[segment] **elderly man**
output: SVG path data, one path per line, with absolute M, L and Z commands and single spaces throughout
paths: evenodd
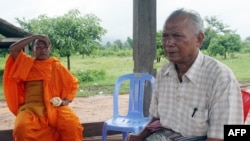
M 146 127 L 138 134 L 130 134 L 126 141 L 212 141 L 223 141 L 224 135 L 224 125 L 229 124 L 243 124 L 243 111 L 242 98 L 239 85 L 232 71 L 227 66 L 212 58 L 203 54 L 200 50 L 204 37 L 204 32 L 203 21 L 200 16 L 196 11 L 183 9 L 178 9 L 171 14 L 165 22 L 162 34 L 162 43 L 164 51 L 169 62 L 164 65 L 161 70 L 157 73 L 154 94 L 151 101 L 150 112 L 153 118 Z

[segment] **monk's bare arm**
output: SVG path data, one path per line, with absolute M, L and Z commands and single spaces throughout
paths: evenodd
M 16 58 L 21 50 L 23 50 L 24 47 L 29 43 L 36 39 L 36 38 L 35 34 L 34 36 L 30 36 L 22 39 L 14 43 L 10 46 L 10 54 L 12 55 L 13 59 L 17 59 Z
M 23 50 L 26 45 L 28 45 L 28 44 L 36 39 L 42 40 L 44 41 L 49 44 L 48 41 L 49 43 L 49 41 L 48 37 L 47 37 L 43 35 L 34 35 L 27 37 L 20 40 L 14 43 L 10 46 L 10 53 L 12 56 L 14 60 L 15 60 L 21 50 Z

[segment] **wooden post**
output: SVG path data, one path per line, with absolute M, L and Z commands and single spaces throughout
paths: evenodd
M 133 48 L 134 72 L 146 72 L 155 75 L 156 71 L 154 70 L 153 65 L 156 54 L 156 0 L 134 0 L 133 3 Z M 145 90 L 144 105 L 144 114 L 148 116 L 148 110 L 151 97 L 150 93 L 150 88 L 146 86 Z

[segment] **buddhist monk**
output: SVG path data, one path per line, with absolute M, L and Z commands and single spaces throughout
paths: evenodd
M 14 141 L 82 141 L 83 137 L 82 133 L 84 128 L 81 124 L 79 119 L 76 114 L 72 111 L 68 105 L 75 97 L 78 86 L 78 79 L 74 76 L 62 65 L 58 59 L 54 57 L 50 57 L 51 44 L 49 38 L 43 35 L 35 35 L 21 39 L 10 46 L 10 53 L 6 61 L 3 80 L 4 80 L 4 93 L 9 109 L 16 116 L 13 134 Z M 26 47 L 29 43 L 33 43 L 32 52 L 33 50 L 33 57 L 23 52 L 25 45 Z

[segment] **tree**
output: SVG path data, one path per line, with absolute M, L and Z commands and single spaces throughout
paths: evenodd
M 248 37 L 244 40 L 245 43 L 249 43 L 250 45 L 250 36 Z
M 109 48 L 111 47 L 111 44 L 109 40 L 106 44 L 106 47 Z
M 241 50 L 245 53 L 249 53 L 250 51 L 250 37 L 247 37 L 243 42 L 243 50 Z
M 208 49 L 210 42 L 213 38 L 217 38 L 217 35 L 232 34 L 236 33 L 234 32 L 236 31 L 231 30 L 229 26 L 225 24 L 221 21 L 215 16 L 210 16 L 212 17 L 205 17 L 205 22 L 207 23 L 207 27 L 206 27 L 204 32 L 205 36 L 205 38 L 201 47 L 201 49 L 206 50 L 204 49 Z
M 115 42 L 113 43 L 117 45 L 119 49 L 122 49 L 123 45 L 122 41 L 119 39 L 118 39 L 114 41 Z
M 123 51 L 124 50 L 127 49 L 131 49 L 131 48 L 130 44 L 126 41 L 125 41 L 122 46 Z
M 231 30 L 229 25 L 224 24 L 224 23 L 215 16 L 210 16 L 212 17 L 205 17 L 205 21 L 207 22 L 208 26 L 207 28 L 211 28 L 212 29 L 218 34 L 224 34 L 231 33 L 235 33 L 235 31 Z
M 157 62 L 160 62 L 161 57 L 164 56 L 164 52 L 162 44 L 162 31 L 158 31 L 156 34 L 156 49 L 157 47 L 156 52 L 156 58 Z
M 201 47 L 202 50 L 204 50 L 208 49 L 208 47 L 212 39 L 217 37 L 217 32 L 210 27 L 209 27 L 207 28 L 206 28 L 204 33 L 205 35 L 205 37 L 203 43 Z
M 86 14 L 85 16 L 81 16 L 80 12 L 76 9 L 74 9 L 61 16 L 51 18 L 45 15 L 41 15 L 37 18 L 26 21 L 25 19 L 21 20 L 17 18 L 18 23 L 25 29 L 26 29 L 32 33 L 37 34 L 44 34 L 48 35 L 51 40 L 52 46 L 52 54 L 55 55 L 58 53 L 62 57 L 66 56 L 68 61 L 68 69 L 70 69 L 70 56 L 78 51 L 82 55 L 89 55 L 96 45 L 100 43 L 97 42 L 100 41 L 102 36 L 108 31 L 100 26 L 100 19 L 92 14 Z
M 130 48 L 133 48 L 133 39 L 132 39 L 129 37 L 127 37 L 127 43 L 129 44 Z
M 115 43 L 113 43 L 110 48 L 111 50 L 116 51 L 120 50 L 119 46 Z
M 218 41 L 219 36 L 218 38 L 212 38 L 210 41 L 210 42 L 209 46 L 207 50 L 208 50 L 208 54 L 211 56 L 216 56 L 218 54 L 222 56 L 225 54 L 225 50 L 223 46 L 222 47 L 220 43 L 219 45 L 219 39 Z
M 237 34 L 227 34 L 223 35 L 218 35 L 218 37 L 212 39 L 210 44 L 209 45 L 208 49 L 208 53 L 213 56 L 217 55 L 218 54 L 222 56 L 224 56 L 224 58 L 227 58 L 227 54 L 232 55 L 233 55 L 234 52 L 238 52 L 242 47 L 242 42 L 240 36 Z

